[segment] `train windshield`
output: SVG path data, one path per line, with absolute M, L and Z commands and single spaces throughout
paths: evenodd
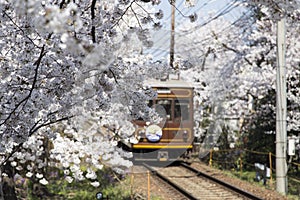
M 156 112 L 159 116 L 165 120 L 177 122 L 185 121 L 189 121 L 190 119 L 190 111 L 189 113 L 190 107 L 190 101 L 189 99 L 185 99 L 181 98 L 183 99 L 157 99 L 153 101 L 151 100 L 147 102 L 148 106 L 154 108 Z M 137 119 L 140 120 L 144 120 L 141 118 Z
M 168 99 L 160 99 L 156 101 L 155 109 L 156 111 L 160 116 L 160 117 L 165 118 L 168 120 L 172 120 L 172 109 L 171 111 L 172 107 L 172 101 Z
M 189 105 L 189 100 L 181 99 L 177 99 L 175 100 L 174 117 L 176 121 L 176 119 L 181 120 L 185 120 L 183 121 L 189 120 L 189 109 L 190 103 Z

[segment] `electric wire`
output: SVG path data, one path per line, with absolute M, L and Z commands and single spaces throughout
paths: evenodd
M 245 12 L 244 12 L 242 16 L 241 16 L 236 20 L 227 26 L 220 30 L 216 33 L 214 33 L 216 37 L 218 37 L 220 36 L 229 30 L 238 23 L 243 20 L 249 18 L 249 15 L 252 13 L 249 11 Z M 212 35 L 208 35 L 208 36 L 198 41 L 193 40 L 192 43 L 185 43 L 185 46 L 189 46 L 191 47 L 187 50 L 190 51 L 197 49 L 200 46 L 198 45 L 202 45 L 206 42 L 211 40 L 212 39 Z M 153 54 L 155 58 L 156 57 L 160 55 L 158 54 L 161 52 L 157 52 Z M 249 23 L 248 25 L 249 27 L 252 26 L 252 23 Z M 168 52 L 166 52 L 164 56 L 168 54 Z M 198 55 L 200 57 L 204 55 Z
M 214 32 L 215 36 L 219 36 L 223 34 L 225 34 L 223 33 L 228 31 L 226 30 L 229 30 L 244 18 L 247 18 L 248 14 L 251 14 L 249 10 L 248 12 L 243 13 L 243 15 L 239 18 L 227 26 L 220 30 L 216 33 L 215 34 Z M 188 50 L 192 50 L 196 48 L 198 48 L 196 47 L 202 44 L 207 41 L 211 40 L 211 36 L 209 34 L 207 37 L 202 39 L 198 41 L 194 41 L 194 39 L 192 42 L 194 47 L 193 47 Z M 187 46 L 192 44 L 190 44 L 190 43 L 186 43 Z M 249 28 L 252 24 L 248 24 Z M 198 43 L 199 45 L 197 45 Z
M 194 28 L 192 29 L 194 30 L 182 31 L 185 33 L 181 33 L 179 31 L 177 37 L 184 35 L 182 34 L 187 35 L 187 34 L 192 33 L 196 30 L 208 24 L 222 16 L 227 14 L 229 13 L 240 5 L 237 0 L 233 1 L 235 2 L 229 3 L 228 3 L 222 8 L 212 17 L 211 17 L 204 22 Z M 161 57 L 165 57 L 169 54 L 168 49 L 165 48 L 166 44 L 168 43 L 170 39 L 168 35 L 169 34 L 163 34 L 163 36 L 159 38 L 156 42 L 158 44 L 160 43 L 161 45 L 153 49 L 154 51 L 150 54 L 152 54 L 154 58 Z M 206 2 L 195 11 L 197 13 L 211 2 L 214 0 L 210 0 Z M 236 24 L 242 17 L 240 17 L 236 20 L 227 27 L 222 29 L 223 30 L 227 28 Z M 185 16 L 187 12 L 190 12 L 188 10 L 186 11 L 182 11 L 182 12 Z M 183 1 L 181 1 L 180 5 L 182 5 Z M 177 16 L 182 14 L 177 13 Z M 171 18 L 170 17 L 169 15 L 167 19 Z M 218 32 L 221 33 L 221 32 L 222 31 Z M 244 13 L 243 16 L 245 15 Z M 211 38 L 206 38 L 209 39 Z M 164 53 L 162 52 L 165 51 Z

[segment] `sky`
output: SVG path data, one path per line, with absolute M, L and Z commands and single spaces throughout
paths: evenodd
M 242 14 L 243 10 L 241 7 L 235 7 L 235 0 L 190 0 L 190 2 L 194 2 L 194 6 L 189 6 L 186 4 L 186 0 L 176 0 L 176 8 L 177 6 L 175 21 L 175 32 L 183 29 L 182 25 L 186 25 L 190 24 L 188 16 L 194 13 L 196 13 L 198 17 L 197 21 L 192 25 L 202 25 L 208 23 L 214 16 L 222 15 L 226 20 L 230 21 L 234 21 L 239 18 Z M 161 22 L 163 26 L 158 32 L 153 33 L 152 38 L 154 42 L 154 46 L 150 49 L 143 52 L 148 53 L 154 54 L 154 60 L 168 57 L 170 45 L 171 23 L 171 6 L 168 0 L 161 0 L 161 3 L 157 7 L 157 9 L 162 9 L 164 13 L 164 16 Z M 176 46 L 176 39 L 175 44 Z
M 196 12 L 199 16 L 199 22 L 203 21 L 202 17 L 203 19 L 207 18 L 208 15 L 213 13 L 217 13 L 223 10 L 230 4 L 235 4 L 233 3 L 237 1 L 231 0 L 189 0 L 194 2 L 194 6 L 188 6 L 188 5 L 185 0 L 176 0 L 176 6 L 183 14 L 188 16 L 188 15 L 193 13 Z M 156 7 L 163 9 L 161 10 L 163 10 L 165 14 L 165 19 L 164 17 L 165 22 L 170 21 L 171 15 L 171 7 L 169 1 L 170 0 L 162 0 L 162 1 L 159 6 Z M 229 13 L 225 16 L 225 17 L 230 20 L 234 20 L 240 13 L 240 9 L 234 9 Z M 176 18 L 180 20 L 184 18 L 179 13 L 179 11 L 176 11 Z

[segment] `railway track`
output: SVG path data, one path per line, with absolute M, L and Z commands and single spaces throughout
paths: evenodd
M 205 199 L 209 200 L 218 199 L 238 199 L 242 200 L 249 199 L 254 199 L 259 200 L 262 199 L 252 194 L 242 190 L 238 188 L 197 170 L 184 163 L 181 163 L 177 166 L 171 166 L 166 168 L 162 168 L 152 167 L 148 165 L 144 164 L 145 167 L 149 169 L 152 173 L 158 177 L 164 182 L 164 186 L 165 190 L 168 190 L 174 194 L 174 199 L 188 199 L 192 200 L 197 199 Z
M 147 176 L 148 173 L 151 172 L 151 183 L 150 188 L 154 185 L 159 186 L 159 189 L 157 187 L 156 190 L 160 190 L 164 193 L 157 194 L 159 193 L 154 194 L 156 193 L 152 191 L 155 191 L 155 188 L 152 188 L 151 195 L 148 193 L 147 189 L 142 187 L 143 189 L 138 191 L 134 193 L 134 195 L 132 199 L 137 200 L 145 200 L 150 199 L 150 196 L 161 195 L 160 198 L 171 200 L 171 199 L 182 200 L 189 200 L 188 196 L 185 196 L 176 186 L 172 186 L 172 183 L 169 182 L 158 174 L 154 168 L 148 165 L 141 163 L 140 165 L 136 165 L 134 169 L 134 173 L 137 173 L 136 178 L 140 178 L 139 177 L 138 175 Z M 144 179 L 144 181 L 148 181 L 146 180 Z
M 146 168 L 152 172 L 152 175 L 155 175 L 159 180 L 162 189 L 163 188 L 164 188 L 164 192 L 171 194 L 172 197 L 177 200 L 189 200 L 196 199 L 183 188 L 174 183 L 170 180 L 164 175 L 159 172 L 157 168 L 152 167 L 146 164 L 143 164 Z

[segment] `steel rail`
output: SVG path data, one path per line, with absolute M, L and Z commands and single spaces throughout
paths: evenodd
M 213 177 L 196 169 L 192 168 L 192 167 L 185 163 L 181 162 L 180 165 L 191 171 L 192 171 L 198 175 L 196 176 L 201 176 L 206 178 L 219 184 L 237 193 L 242 195 L 247 198 L 255 200 L 263 200 L 263 198 L 261 198 L 255 195 L 243 190 L 239 188 L 229 184 L 223 181 Z
M 143 167 L 144 165 L 149 171 L 150 169 L 151 173 L 155 175 L 172 187 L 182 194 L 182 195 L 191 200 L 196 200 L 200 199 L 193 196 L 193 195 L 181 187 L 175 184 L 163 175 L 153 168 L 147 164 L 145 163 L 143 163 Z

